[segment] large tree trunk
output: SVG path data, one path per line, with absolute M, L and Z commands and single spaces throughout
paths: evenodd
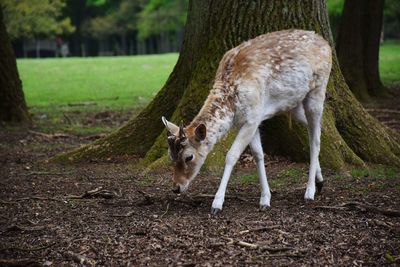
M 22 84 L 18 72 L 14 53 L 3 19 L 2 7 L 0 5 L 0 122 L 23 123 L 30 123 L 30 118 L 25 101 L 22 89 Z
M 60 159 L 68 159 L 72 161 L 123 155 L 145 155 L 145 163 L 164 161 L 167 144 L 160 117 L 163 115 L 175 122 L 182 120 L 186 123 L 192 120 L 200 109 L 211 87 L 219 61 L 226 51 L 246 40 L 267 32 L 291 28 L 314 30 L 332 43 L 325 2 L 316 0 L 298 1 L 289 0 L 261 1 L 234 0 L 226 1 L 199 0 L 190 2 L 185 37 L 179 60 L 166 84 L 148 107 L 139 115 L 113 134 L 94 143 L 57 157 Z M 361 164 L 363 160 L 382 163 L 399 165 L 400 146 L 398 134 L 383 126 L 366 112 L 349 91 L 338 66 L 336 55 L 333 55 L 334 62 L 328 89 L 324 115 L 321 152 L 321 164 L 336 169 L 344 167 L 345 163 Z M 308 144 L 306 130 L 298 124 L 294 124 L 292 131 L 287 128 L 286 118 L 278 118 L 264 124 L 262 130 L 267 150 L 274 153 L 287 155 L 297 159 L 306 159 L 308 155 Z M 224 152 L 232 138 L 228 138 L 209 155 L 209 163 L 222 164 Z
M 379 74 L 379 50 L 383 19 L 383 14 L 384 0 L 346 0 L 345 3 L 338 34 L 337 45 L 336 49 L 341 69 L 347 83 L 351 90 L 359 100 L 363 101 L 368 100 L 370 96 L 375 96 L 387 93 L 386 89 L 381 82 Z

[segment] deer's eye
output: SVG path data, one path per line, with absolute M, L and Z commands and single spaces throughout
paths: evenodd
M 186 163 L 192 161 L 193 159 L 193 155 L 191 155 L 187 157 L 186 156 L 185 161 Z

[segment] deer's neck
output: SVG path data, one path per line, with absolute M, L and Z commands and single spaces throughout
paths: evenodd
M 191 124 L 191 126 L 196 127 L 202 123 L 206 126 L 207 132 L 205 140 L 203 141 L 205 153 L 208 154 L 213 149 L 214 145 L 224 137 L 229 131 L 232 126 L 235 110 L 235 89 L 229 86 L 223 86 L 216 83 L 210 93 L 202 108 Z

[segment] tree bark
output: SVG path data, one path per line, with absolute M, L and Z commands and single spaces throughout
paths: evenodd
M 387 92 L 380 79 L 379 70 L 379 50 L 382 26 L 383 22 L 383 14 L 384 0 L 346 0 L 344 6 L 341 22 L 339 29 L 336 49 L 341 69 L 347 83 L 351 90 L 359 100 L 366 101 L 370 99 L 370 96 L 376 96 L 386 94 Z
M 3 13 L 1 5 L 0 8 L 0 79 L 0 122 L 15 123 L 30 123 L 31 119 L 26 106 L 24 95 L 22 88 L 22 83 L 19 77 L 14 53 L 3 19 Z
M 167 145 L 164 128 L 159 117 L 163 115 L 175 122 L 182 120 L 186 123 L 190 122 L 200 109 L 211 88 L 219 61 L 227 50 L 247 40 L 264 33 L 291 28 L 298 28 L 316 31 L 332 44 L 332 39 L 324 0 L 295 1 L 291 0 L 259 1 L 238 0 L 220 1 L 205 0 L 199 1 L 190 1 L 185 37 L 179 60 L 166 84 L 148 107 L 140 114 L 115 133 L 92 144 L 57 157 L 57 159 L 75 161 L 122 155 L 145 155 L 144 163 L 165 162 Z M 323 123 L 321 154 L 320 159 L 323 166 L 338 169 L 343 168 L 347 163 L 362 164 L 363 160 L 382 163 L 399 165 L 400 146 L 398 134 L 382 125 L 368 114 L 351 94 L 344 80 L 334 53 L 333 58 L 334 62 L 328 87 Z M 294 159 L 303 160 L 308 158 L 308 140 L 305 128 L 295 122 L 291 131 L 285 118 L 278 118 L 269 121 L 262 126 L 262 133 L 266 150 L 272 153 L 287 155 Z M 222 165 L 225 153 L 232 138 L 228 137 L 209 156 L 208 163 Z

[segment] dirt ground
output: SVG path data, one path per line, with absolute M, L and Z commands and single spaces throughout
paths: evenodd
M 314 202 L 307 203 L 302 199 L 305 189 L 308 164 L 294 163 L 282 158 L 268 158 L 266 162 L 267 171 L 273 192 L 271 208 L 262 212 L 258 210 L 260 189 L 254 174 L 255 168 L 250 155 L 244 156 L 230 182 L 223 211 L 217 216 L 210 216 L 212 196 L 217 190 L 219 179 L 216 174 L 202 173 L 195 181 L 187 194 L 178 196 L 171 192 L 169 170 L 146 174 L 137 170 L 135 158 L 128 158 L 124 161 L 103 163 L 95 162 L 78 165 L 56 165 L 45 162 L 51 156 L 90 141 L 95 137 L 67 135 L 42 135 L 36 132 L 25 132 L 1 130 L 0 138 L 0 266 L 92 266 L 316 266 L 365 266 L 400 265 L 400 213 L 393 210 L 400 210 L 400 179 L 398 170 L 380 166 L 371 166 L 371 171 L 353 169 L 346 173 L 324 172 L 326 181 L 322 194 L 317 196 Z M 383 108 L 397 111 L 398 106 Z M 388 121 L 400 120 L 390 115 Z M 377 105 L 369 109 L 384 109 Z M 398 114 L 390 111 L 386 114 Z

